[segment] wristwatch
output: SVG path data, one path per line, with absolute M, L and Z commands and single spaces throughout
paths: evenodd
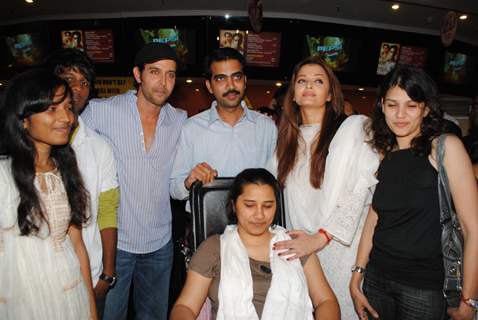
M 363 274 L 365 272 L 365 268 L 355 265 L 353 267 L 352 265 L 351 271 L 352 273 L 357 272 Z
M 476 311 L 478 310 L 478 300 L 477 300 L 470 298 L 466 298 L 462 296 L 461 300 L 466 304 L 472 308 Z
M 108 283 L 109 287 L 113 287 L 115 285 L 117 278 L 116 276 L 109 276 L 103 273 L 98 278 Z

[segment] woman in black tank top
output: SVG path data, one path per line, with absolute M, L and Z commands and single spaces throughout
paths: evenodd
M 357 313 L 361 319 L 372 318 L 406 320 L 410 319 L 429 320 L 445 319 L 447 313 L 453 319 L 474 319 L 476 310 L 472 307 L 478 298 L 478 189 L 473 177 L 471 162 L 461 141 L 455 136 L 446 136 L 444 165 L 448 175 L 451 191 L 464 236 L 464 280 L 462 301 L 458 308 L 446 308 L 446 302 L 442 293 L 444 274 L 441 244 L 441 231 L 435 153 L 435 140 L 442 132 L 442 114 L 437 99 L 437 90 L 433 81 L 423 70 L 402 67 L 390 72 L 385 78 L 378 95 L 375 111 L 367 129 L 372 137 L 370 143 L 383 157 L 377 175 L 378 181 L 370 210 L 365 224 L 350 285 L 350 290 Z M 363 291 L 360 285 L 364 276 Z

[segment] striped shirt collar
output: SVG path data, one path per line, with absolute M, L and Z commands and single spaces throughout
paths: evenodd
M 161 107 L 161 111 L 158 120 L 158 125 L 164 121 L 166 125 L 167 124 L 174 122 L 175 108 L 168 103 L 170 102 L 165 102 L 165 104 Z M 129 102 L 127 106 L 132 108 L 132 111 L 138 115 L 139 117 L 139 112 L 137 104 L 137 91 L 135 90 L 130 90 L 128 91 L 127 92 L 127 98 Z
M 242 100 L 240 105 L 244 112 L 243 113 L 240 118 L 238 122 L 240 122 L 245 118 L 250 121 L 254 123 L 256 122 L 257 117 L 246 105 L 244 101 L 243 102 Z M 219 115 L 217 109 L 217 102 L 216 100 L 212 102 L 211 107 L 209 113 L 209 125 L 212 125 L 215 121 L 222 120 Z

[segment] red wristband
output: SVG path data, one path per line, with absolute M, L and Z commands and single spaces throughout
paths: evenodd
M 318 230 L 318 232 L 324 235 L 327 241 L 327 245 L 332 239 L 332 237 L 328 235 L 328 234 L 325 230 L 321 228 L 321 229 Z

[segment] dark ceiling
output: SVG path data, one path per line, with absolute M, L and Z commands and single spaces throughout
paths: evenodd
M 430 34 L 434 35 L 438 34 L 445 15 L 450 10 L 468 14 L 468 20 L 458 22 L 457 39 L 478 46 L 478 0 L 415 0 L 399 1 L 400 9 L 394 12 L 391 8 L 392 1 L 385 0 L 262 0 L 264 8 L 264 16 L 268 17 L 304 19 L 393 30 Z M 29 4 L 22 0 L 2 0 L 0 4 L 0 25 L 39 20 L 54 20 L 92 18 L 158 16 L 223 15 L 227 13 L 233 16 L 246 16 L 248 0 L 133 0 L 86 0 L 74 1 L 34 0 L 34 4 Z

